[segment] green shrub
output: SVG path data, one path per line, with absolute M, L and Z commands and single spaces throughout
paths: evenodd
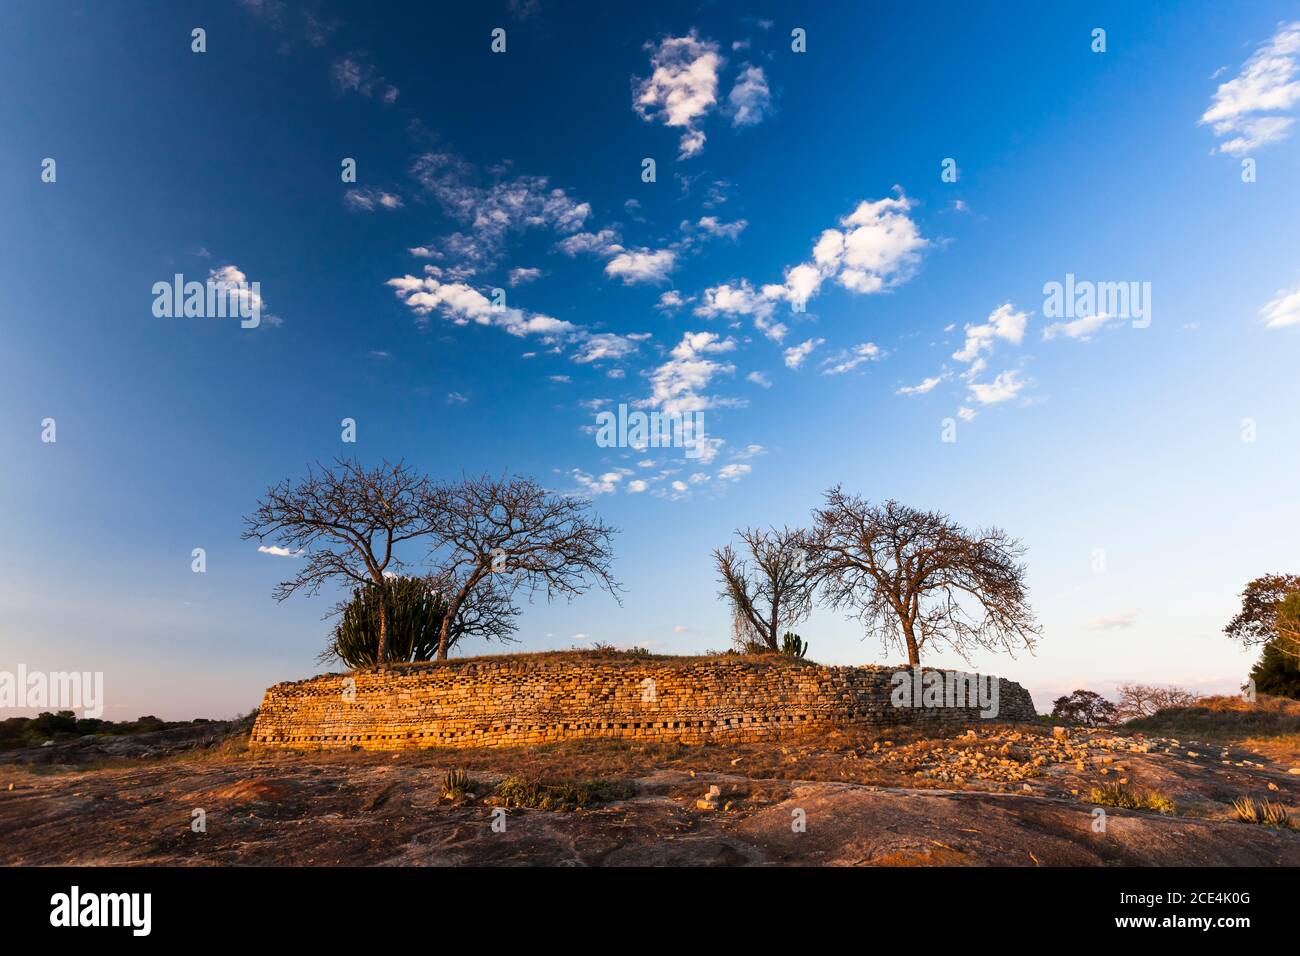
M 1085 726 L 1100 726 L 1114 724 L 1118 719 L 1118 711 L 1114 704 L 1095 692 L 1080 689 L 1074 691 L 1071 695 L 1060 697 L 1054 701 L 1051 716 L 1060 720 Z
M 560 781 L 546 782 L 537 779 L 512 776 L 500 783 L 496 795 L 506 806 L 548 810 L 572 810 L 595 803 L 628 798 L 635 792 L 631 784 L 624 783 Z
M 389 659 L 395 662 L 430 661 L 436 653 L 443 619 L 447 611 L 447 602 L 430 588 L 424 579 L 408 576 L 388 578 L 384 585 L 389 604 Z M 354 590 L 352 597 L 344 607 L 330 642 L 322 656 L 322 660 L 336 659 L 353 668 L 378 664 L 380 618 L 379 585 L 370 584 Z
M 595 641 L 588 651 L 575 645 L 574 650 L 583 651 L 593 656 L 615 658 L 648 658 L 653 656 L 652 652 L 645 647 L 637 646 L 621 649 L 611 643 Z

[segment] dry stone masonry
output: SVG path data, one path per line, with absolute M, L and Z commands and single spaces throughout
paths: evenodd
M 250 739 L 251 747 L 307 750 L 353 748 L 385 750 L 424 747 L 479 747 L 541 744 L 576 738 L 676 740 L 688 743 L 764 740 L 783 734 L 846 725 L 886 728 L 915 723 L 930 726 L 981 721 L 978 706 L 896 706 L 894 667 L 822 666 L 777 655 L 752 657 L 611 658 L 587 655 L 541 653 L 370 668 L 275 685 L 267 690 Z M 998 686 L 997 722 L 1035 720 L 1030 694 L 1015 682 L 992 677 Z

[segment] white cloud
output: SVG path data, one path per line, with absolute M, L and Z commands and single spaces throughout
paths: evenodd
M 578 232 L 555 244 L 557 248 L 570 258 L 582 253 L 592 254 L 600 256 L 611 256 L 624 251 L 619 235 L 612 229 L 602 229 L 598 232 Z
M 899 388 L 896 393 L 902 395 L 916 395 L 925 394 L 929 392 L 934 388 L 944 379 L 944 375 L 940 374 L 932 377 L 927 378 L 917 385 L 913 386 L 904 386 Z
M 1025 311 L 1016 311 L 1011 303 L 1005 303 L 992 312 L 984 323 L 965 325 L 965 342 L 962 349 L 954 353 L 953 358 L 964 363 L 977 363 L 982 368 L 984 355 L 991 353 L 998 339 L 1018 344 L 1022 341 L 1028 317 Z
M 963 406 L 958 409 L 957 414 L 962 420 L 968 422 L 974 419 L 978 414 L 974 409 L 964 406 Z
M 673 289 L 662 293 L 655 307 L 658 309 L 668 312 L 675 311 L 694 301 L 694 297 L 685 297 L 677 290 Z
M 636 479 L 628 483 L 627 488 L 628 493 L 641 493 L 646 491 L 648 486 L 646 480 Z
M 576 362 L 585 364 L 604 360 L 619 360 L 638 350 L 638 342 L 630 337 L 609 333 L 593 333 L 584 336 L 577 353 L 572 359 Z
M 1286 138 L 1295 122 L 1295 117 L 1276 115 L 1292 108 L 1300 99 L 1300 65 L 1296 62 L 1300 49 L 1300 20 L 1280 25 L 1276 34 L 1257 49 L 1245 63 L 1237 76 L 1218 87 L 1207 109 L 1200 119 L 1200 124 L 1210 124 L 1218 137 L 1231 136 L 1219 144 L 1218 151 L 1239 156 L 1261 146 Z
M 717 476 L 720 480 L 734 481 L 739 479 L 752 472 L 752 466 L 747 464 L 735 463 L 730 463 L 725 465 L 718 471 Z
M 470 400 L 464 394 L 456 391 L 452 391 L 447 394 L 446 401 L 449 404 L 466 404 Z
M 742 279 L 734 284 L 726 283 L 705 289 L 701 303 L 694 310 L 696 315 L 706 318 L 714 318 L 720 316 L 752 316 L 756 327 L 769 338 L 780 343 L 789 330 L 783 323 L 770 321 L 775 307 L 771 300 L 755 290 L 746 279 Z
M 493 266 L 502 257 L 509 236 L 531 229 L 546 229 L 565 236 L 582 229 L 591 213 L 590 205 L 571 196 L 563 189 L 551 187 L 546 177 L 531 175 L 508 175 L 508 167 L 496 167 L 489 175 L 487 184 L 476 169 L 450 153 L 430 152 L 419 156 L 412 165 L 411 173 L 425 192 L 436 200 L 448 216 L 464 224 L 467 230 L 447 236 L 436 246 L 416 246 L 412 253 L 429 258 L 448 258 L 458 270 L 451 278 L 465 278 L 476 270 Z
M 366 187 L 359 189 L 355 188 L 347 190 L 344 195 L 344 203 L 351 209 L 359 211 L 372 211 L 378 208 L 388 210 L 393 210 L 403 207 L 403 202 L 399 196 L 373 187 Z
M 679 158 L 686 159 L 703 151 L 705 136 L 697 125 L 717 104 L 718 73 L 724 62 L 716 43 L 701 39 L 693 29 L 688 35 L 680 37 L 665 37 L 658 44 L 650 43 L 645 46 L 651 53 L 650 61 L 653 71 L 648 78 L 635 80 L 633 84 L 633 107 L 644 120 L 662 122 L 665 126 L 683 129 Z
M 783 352 L 785 366 L 791 369 L 799 369 L 809 354 L 819 346 L 824 343 L 824 339 L 818 338 L 811 338 L 797 346 L 788 348 Z
M 763 68 L 747 65 L 742 68 L 728 97 L 729 111 L 734 127 L 741 127 L 755 125 L 763 121 L 770 107 L 770 91 Z
M 735 240 L 748 224 L 747 220 L 742 219 L 729 223 L 723 223 L 715 216 L 709 215 L 700 218 L 695 227 L 710 236 Z
M 1290 290 L 1283 289 L 1278 291 L 1273 299 L 1262 308 L 1260 313 L 1268 328 L 1279 328 L 1300 325 L 1300 285 Z
M 679 159 L 688 159 L 702 152 L 706 141 L 706 136 L 702 130 L 690 129 L 682 135 L 679 145 Z
M 746 375 L 746 380 L 763 388 L 768 389 L 772 388 L 772 383 L 769 377 L 763 373 L 758 371 L 752 371 Z
M 608 276 L 620 278 L 626 284 L 664 281 L 676 265 L 676 253 L 670 249 L 652 250 L 643 249 L 619 253 L 606 264 L 605 271 Z
M 390 104 L 396 101 L 399 95 L 398 88 L 386 82 L 383 76 L 379 75 L 364 53 L 350 53 L 334 62 L 331 69 L 331 73 L 336 86 L 342 92 L 355 92 L 367 98 L 376 96 L 386 103 Z
M 592 496 L 614 493 L 623 477 L 621 472 L 613 471 L 594 477 L 578 469 L 573 469 L 570 474 L 583 490 Z
M 1093 315 L 1080 318 L 1067 322 L 1054 323 L 1044 328 L 1042 334 L 1043 340 L 1050 340 L 1059 335 L 1081 341 L 1087 341 L 1098 331 L 1110 325 L 1122 324 L 1123 320 L 1113 316 L 1108 316 L 1103 313 Z
M 277 546 L 273 546 L 259 545 L 258 552 L 281 557 L 296 557 L 304 553 L 300 550 L 295 552 L 283 547 Z
M 1115 630 L 1131 628 L 1136 622 L 1140 611 L 1135 609 L 1129 609 L 1113 615 L 1096 618 L 1089 621 L 1086 627 L 1090 630 Z
M 863 201 L 850 213 L 839 220 L 840 229 L 825 229 L 812 248 L 812 260 L 785 269 L 783 282 L 762 286 L 763 297 L 773 301 L 782 300 L 801 307 L 819 293 L 824 282 L 832 278 L 845 289 L 858 294 L 875 294 L 910 278 L 919 260 L 921 251 L 929 245 L 908 213 L 913 203 L 896 187 L 899 195 L 874 201 Z
M 1020 377 L 1020 373 L 1015 370 L 1008 370 L 998 374 L 992 383 L 980 383 L 970 382 L 968 386 L 971 398 L 978 403 L 984 405 L 997 404 L 1014 398 L 1023 388 L 1026 383 Z
M 878 360 L 884 357 L 885 352 L 873 343 L 868 342 L 857 345 L 848 350 L 842 351 L 835 356 L 827 359 L 823 363 L 823 374 L 832 375 L 845 374 L 865 362 Z
M 419 278 L 409 275 L 388 280 L 386 284 L 395 289 L 396 296 L 412 310 L 421 321 L 427 320 L 428 315 L 435 311 L 457 325 L 473 324 L 495 326 L 515 336 L 539 335 L 550 341 L 585 334 L 568 322 L 538 313 L 532 313 L 516 308 L 494 308 L 490 300 L 479 291 L 461 282 L 444 283 L 432 276 Z
M 652 392 L 647 404 L 671 412 L 683 413 L 706 410 L 717 406 L 720 401 L 703 393 L 717 375 L 732 373 L 734 366 L 716 361 L 708 356 L 733 350 L 736 343 L 730 339 L 721 339 L 712 332 L 687 332 L 670 353 L 670 359 L 650 373 Z
M 216 289 L 224 292 L 228 299 L 236 299 L 241 314 L 258 315 L 260 324 L 277 327 L 284 323 L 280 317 L 270 312 L 268 305 L 260 293 L 260 283 L 257 289 L 253 288 L 246 275 L 235 265 L 229 264 L 216 269 L 210 269 L 208 282 Z
M 542 274 L 542 269 L 535 267 L 517 267 L 511 269 L 508 274 L 508 282 L 511 287 L 515 287 L 532 282 L 539 278 Z

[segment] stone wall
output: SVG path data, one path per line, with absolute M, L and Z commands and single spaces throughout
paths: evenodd
M 687 742 L 764 740 L 782 734 L 849 724 L 883 729 L 913 723 L 931 726 L 980 720 L 980 709 L 972 706 L 896 706 L 893 701 L 895 667 L 827 667 L 774 655 L 758 657 L 608 658 L 576 654 L 524 654 L 365 669 L 275 685 L 267 690 L 250 738 L 252 748 L 306 749 L 513 746 L 598 737 Z M 992 677 L 997 686 L 997 713 L 987 718 L 1002 721 L 1035 720 L 1030 694 L 1014 682 Z

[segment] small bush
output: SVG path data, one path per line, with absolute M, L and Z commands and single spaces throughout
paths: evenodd
M 1282 804 L 1267 800 L 1257 801 L 1250 797 L 1244 797 L 1233 801 L 1233 805 L 1237 820 L 1247 823 L 1285 828 L 1292 828 L 1287 810 Z
M 1176 813 L 1176 806 L 1173 800 L 1161 792 L 1152 790 L 1142 791 L 1132 789 L 1125 785 L 1116 782 L 1105 784 L 1092 790 L 1089 797 L 1090 802 L 1098 805 L 1129 809 L 1149 810 L 1170 815 Z
M 622 649 L 612 644 L 598 641 L 593 643 L 590 649 L 584 652 L 593 656 L 615 658 L 648 658 L 654 655 L 646 648 L 638 646 Z M 575 647 L 574 650 L 584 650 L 579 647 Z
M 625 783 L 558 781 L 549 782 L 516 776 L 512 776 L 501 782 L 496 795 L 506 806 L 547 810 L 572 810 L 592 804 L 627 798 L 633 795 L 634 787 Z

